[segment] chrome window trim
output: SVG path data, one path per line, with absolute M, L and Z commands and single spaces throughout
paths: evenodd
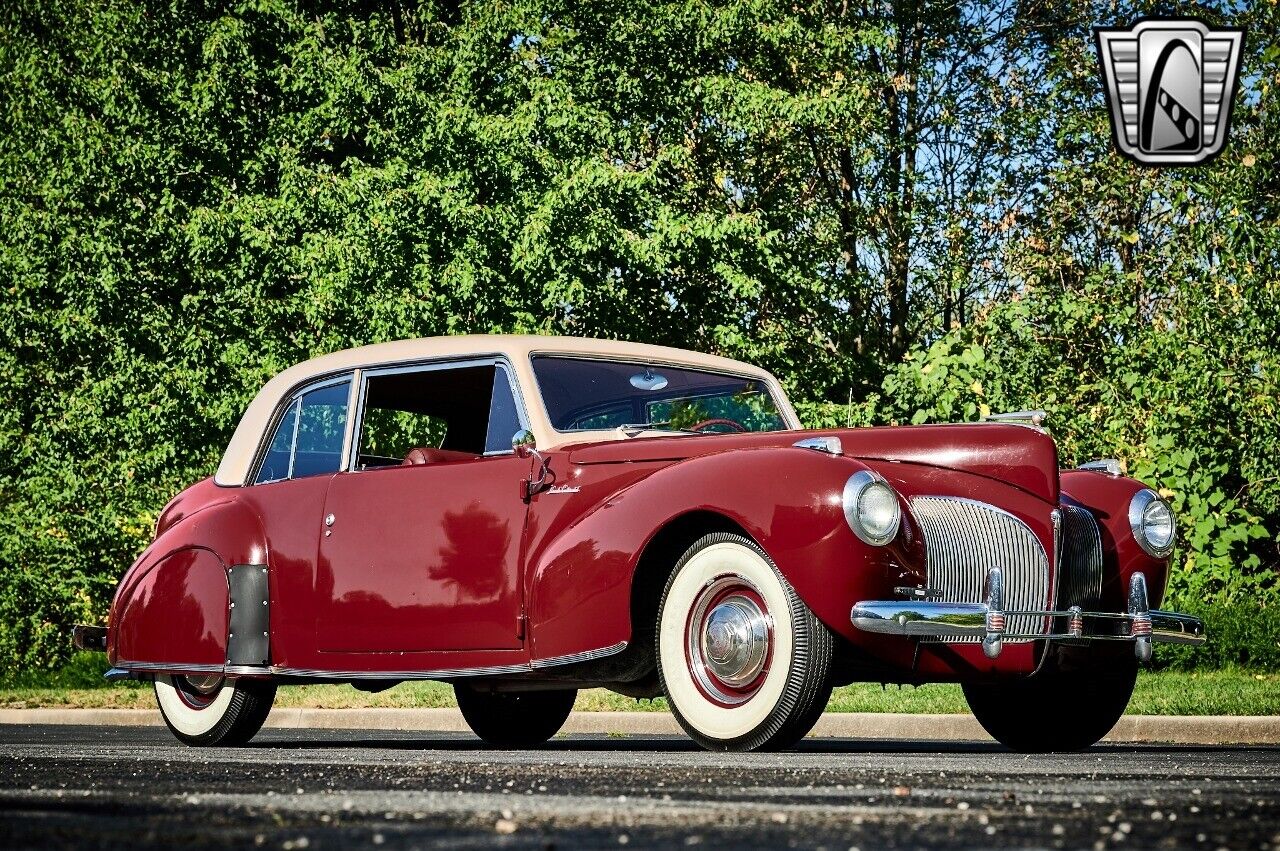
M 675 361 L 664 361 L 623 356 L 604 356 L 581 353 L 568 353 L 552 351 L 530 351 L 528 355 L 529 365 L 542 406 L 547 413 L 547 427 L 555 433 L 569 436 L 615 429 L 579 429 L 563 430 L 555 427 L 538 383 L 534 360 L 538 358 L 550 358 L 592 361 L 610 363 L 625 363 L 657 367 L 664 365 L 672 368 L 712 375 L 759 382 L 764 387 L 775 410 L 784 427 L 775 431 L 801 430 L 803 426 L 799 422 L 788 420 L 789 406 L 778 405 L 778 398 L 787 399 L 773 378 L 725 370 L 714 370 L 703 367 L 682 364 Z
M 352 429 L 349 433 L 350 442 L 346 449 L 345 461 L 340 473 L 366 473 L 390 468 L 378 467 L 367 470 L 358 469 L 360 431 L 363 425 L 368 381 L 372 377 L 484 366 L 492 366 L 503 371 L 512 390 L 518 418 L 522 427 L 528 430 L 530 422 L 518 379 L 508 358 L 504 354 L 467 355 L 461 358 L 448 358 L 364 368 L 356 370 L 358 381 L 358 405 L 355 409 L 356 415 L 351 417 Z M 509 449 L 482 452 L 480 458 L 499 457 L 513 455 L 514 449 Z

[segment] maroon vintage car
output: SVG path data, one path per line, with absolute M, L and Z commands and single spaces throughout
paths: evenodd
M 114 677 L 153 679 L 160 710 L 176 736 L 189 744 L 243 744 L 266 720 L 278 684 L 339 682 L 374 691 L 414 678 L 448 681 L 472 730 L 496 746 L 533 745 L 553 736 L 569 714 L 578 688 L 602 686 L 637 698 L 664 695 L 685 731 L 707 748 L 744 750 L 788 747 L 810 731 L 836 685 L 859 681 L 902 683 L 959 682 L 978 720 L 996 739 L 1018 750 L 1079 749 L 1098 741 L 1122 714 L 1153 641 L 1202 642 L 1204 625 L 1193 618 L 1156 610 L 1165 588 L 1175 522 L 1165 501 L 1107 461 L 1061 472 L 1053 439 L 1032 422 L 803 431 L 774 376 L 744 363 L 663 347 L 548 337 L 479 336 L 410 340 L 338 352 L 294 366 L 270 381 L 249 406 L 214 476 L 180 493 L 159 515 L 153 542 L 122 578 L 105 628 L 77 627 L 77 645 L 107 649 Z

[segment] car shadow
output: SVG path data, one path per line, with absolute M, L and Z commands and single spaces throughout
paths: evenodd
M 274 736 L 260 736 L 250 744 L 250 748 L 316 750 L 346 748 L 369 750 L 469 752 L 513 752 L 491 747 L 465 733 L 448 734 L 403 732 L 395 736 L 375 735 L 368 737 L 344 735 L 332 730 L 316 731 L 323 738 L 297 737 L 294 730 L 276 730 Z M 908 755 L 971 754 L 1014 754 L 997 742 L 814 738 L 803 741 L 790 751 L 799 754 L 859 754 L 876 753 Z M 513 750 L 549 753 L 618 753 L 622 752 L 695 753 L 705 752 L 695 742 L 680 736 L 618 736 L 575 734 L 552 740 L 538 746 Z M 1204 754 L 1237 752 L 1244 746 L 1253 751 L 1280 753 L 1280 745 L 1188 745 L 1145 743 L 1111 743 L 1107 742 L 1081 753 L 1099 755 L 1179 752 Z

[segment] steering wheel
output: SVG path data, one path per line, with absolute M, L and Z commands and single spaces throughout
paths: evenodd
M 740 423 L 731 419 L 725 418 L 709 418 L 686 428 L 691 431 L 701 431 L 706 428 L 713 426 L 727 426 L 732 432 L 739 433 L 745 433 L 748 429 Z

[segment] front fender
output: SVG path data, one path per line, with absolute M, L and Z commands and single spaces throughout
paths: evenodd
M 1104 572 L 1102 593 L 1104 610 L 1124 611 L 1127 604 L 1127 592 L 1132 574 L 1140 571 L 1145 574 L 1150 605 L 1157 609 L 1162 603 L 1167 583 L 1169 560 L 1152 558 L 1135 540 L 1128 519 L 1129 504 L 1135 493 L 1148 487 L 1136 480 L 1093 471 L 1068 470 L 1061 473 L 1061 490 L 1064 496 L 1090 510 L 1098 521 L 1102 541 Z
M 215 665 L 220 667 L 226 662 L 229 606 L 228 568 L 237 564 L 266 564 L 266 554 L 259 518 L 232 499 L 224 499 L 188 512 L 163 531 L 126 572 L 117 589 L 110 611 L 107 641 L 108 660 L 117 667 L 131 667 L 131 663 L 177 668 Z
M 847 478 L 865 465 L 853 459 L 791 447 L 746 449 L 701 456 L 663 467 L 605 499 L 535 551 L 531 560 L 529 611 L 535 659 L 563 656 L 632 640 L 631 589 L 639 558 L 653 537 L 670 523 L 693 512 L 711 512 L 734 522 L 767 551 L 803 600 L 831 630 L 847 636 L 853 631 L 847 614 L 852 601 L 880 592 L 895 558 L 893 549 L 868 547 L 851 532 L 844 517 L 841 496 Z M 535 500 L 564 498 L 543 493 Z

